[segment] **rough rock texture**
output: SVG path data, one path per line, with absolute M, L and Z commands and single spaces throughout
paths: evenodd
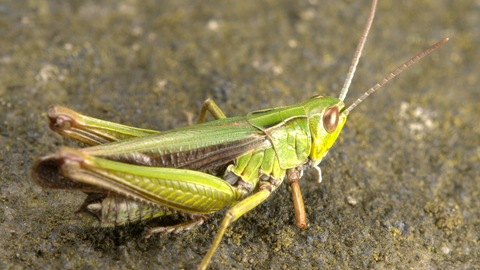
M 21 1 L 0 1 L 0 217 L 0 269 L 66 269 L 121 268 L 144 269 L 193 269 L 207 251 L 225 211 L 214 214 L 209 223 L 184 234 L 143 239 L 145 228 L 182 221 L 174 218 L 159 219 L 112 229 L 93 228 L 73 219 L 71 214 L 86 196 L 77 192 L 42 190 L 29 179 L 29 170 L 36 157 L 53 152 L 62 145 L 81 146 L 48 130 L 46 112 L 50 104 L 60 104 L 94 117 L 145 128 L 164 130 L 185 126 L 190 115 L 196 115 L 203 100 L 210 96 L 230 116 L 239 116 L 254 110 L 294 104 L 317 94 L 338 96 L 368 12 L 370 1 L 275 0 L 267 1 L 53 1 L 43 0 Z M 264 203 L 238 220 L 227 232 L 211 264 L 211 269 L 344 269 L 348 268 L 405 269 L 474 269 L 480 264 L 480 147 L 480 96 L 478 71 L 480 67 L 480 5 L 474 1 L 380 1 L 369 39 L 346 101 L 347 105 L 396 67 L 430 45 L 447 36 L 451 41 L 395 79 L 352 112 L 342 134 L 322 164 L 323 183 L 317 184 L 314 171 L 308 172 L 301 183 L 309 225 L 305 231 L 297 227 L 289 188 L 285 185 Z

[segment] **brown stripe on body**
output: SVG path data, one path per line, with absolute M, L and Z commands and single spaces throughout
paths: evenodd
M 232 161 L 258 147 L 267 147 L 271 145 L 270 141 L 266 135 L 257 135 L 245 140 L 216 145 L 180 152 L 176 152 L 160 155 L 157 153 L 143 153 L 123 154 L 119 156 L 104 156 L 104 158 L 133 164 L 158 167 L 180 168 L 203 171 L 226 163 Z

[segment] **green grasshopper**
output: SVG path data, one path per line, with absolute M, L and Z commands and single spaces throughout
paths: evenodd
M 316 168 L 321 182 L 321 172 L 318 166 L 338 136 L 346 121 L 347 116 L 358 104 L 392 78 L 448 40 L 444 39 L 408 61 L 383 79 L 347 108 L 343 102 L 345 98 L 373 19 L 376 5 L 374 0 L 363 32 L 339 98 L 315 96 L 300 104 L 252 112 L 245 116 L 227 118 L 212 100 L 208 99 L 203 103 L 197 124 L 164 132 L 136 128 L 100 120 L 85 116 L 60 106 L 52 106 L 48 112 L 50 127 L 53 131 L 91 146 L 83 149 L 61 148 L 55 153 L 39 158 L 31 169 L 31 178 L 37 184 L 45 188 L 79 190 L 89 194 L 76 213 L 85 219 L 105 227 L 177 213 L 188 217 L 192 220 L 177 225 L 153 228 L 146 233 L 146 238 L 156 233 L 177 233 L 201 224 L 213 213 L 225 207 L 230 207 L 208 252 L 198 268 L 206 269 L 227 228 L 230 224 L 268 198 L 280 185 L 286 177 L 292 190 L 297 225 L 303 229 L 307 227 L 304 205 L 298 182 L 306 168 Z M 205 122 L 208 111 L 217 120 Z

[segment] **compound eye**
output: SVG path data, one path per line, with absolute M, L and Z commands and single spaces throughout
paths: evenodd
M 323 123 L 325 130 L 329 133 L 331 133 L 335 131 L 337 127 L 339 120 L 339 110 L 337 106 L 332 106 L 326 110 L 323 116 Z

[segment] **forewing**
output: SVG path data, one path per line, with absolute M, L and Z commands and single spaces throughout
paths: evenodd
M 270 146 L 270 142 L 264 132 L 250 125 L 244 117 L 223 119 L 201 124 L 134 139 L 106 144 L 82 149 L 81 152 L 90 155 L 128 163 L 158 167 L 182 168 L 194 170 L 203 170 L 224 164 L 256 149 Z

